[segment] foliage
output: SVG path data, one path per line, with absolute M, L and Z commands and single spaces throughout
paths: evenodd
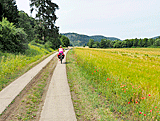
M 101 49 L 87 49 L 77 48 L 75 50 L 76 64 L 85 71 L 88 76 L 93 77 L 87 81 L 90 83 L 88 85 L 93 87 L 94 91 L 101 95 L 97 98 L 103 97 L 109 104 L 110 111 L 114 112 L 120 116 L 127 120 L 159 120 L 160 118 L 160 104 L 159 100 L 160 100 L 159 94 L 160 90 L 159 81 L 159 72 L 160 74 L 159 68 L 159 64 L 160 60 L 159 55 L 160 50 L 151 48 L 149 49 L 144 48 L 142 49 L 105 49 L 107 50 Z M 101 107 L 101 104 L 96 107 Z
M 56 9 L 58 9 L 58 5 L 54 3 L 51 2 L 51 0 L 30 0 L 31 2 L 30 6 L 31 8 L 31 12 L 35 9 L 38 13 L 37 12 L 36 17 L 39 18 L 38 23 L 38 25 L 36 26 L 36 30 L 37 34 L 36 32 L 37 39 L 43 40 L 45 44 L 47 41 L 51 41 L 52 43 L 53 44 L 53 37 L 55 41 L 58 41 L 59 33 L 59 28 L 54 25 L 55 22 L 57 18 L 55 14 Z M 55 45 L 51 45 L 53 46 Z
M 18 15 L 18 11 L 17 7 L 16 2 L 15 0 L 0 0 L 0 7 L 1 5 L 0 9 L 1 13 L 0 11 L 0 20 L 1 22 L 3 17 L 8 19 L 8 21 L 14 23 L 16 26 L 17 28 L 18 24 L 18 20 L 19 16 Z
M 60 37 L 60 41 L 61 41 L 63 47 L 68 47 L 70 44 L 70 40 L 68 39 L 69 38 L 63 35 L 58 36 Z
M 88 45 L 91 49 L 94 43 L 94 40 L 92 39 L 91 40 L 90 38 L 89 43 Z
M 149 38 L 140 39 L 142 38 L 138 39 L 137 38 L 133 39 L 127 39 L 122 41 L 118 40 L 110 41 L 112 40 L 101 39 L 101 42 L 95 41 L 94 42 L 95 43 L 92 43 L 94 46 L 93 48 L 96 48 L 94 47 L 99 48 L 99 47 L 102 48 L 111 48 L 109 47 L 114 48 L 129 48 L 144 47 L 152 47 L 150 46 L 155 47 L 159 47 L 160 45 L 160 41 L 159 43 L 160 39 L 159 38 L 153 39 L 154 38 L 147 39 Z M 97 45 L 101 45 L 99 46 L 94 45 L 96 43 Z M 92 47 L 91 45 L 90 48 L 92 48 Z
M 9 20 L 8 22 L 6 18 L 3 18 L 1 23 L 0 21 L 0 40 L 1 38 L 0 45 L 0 50 L 10 52 L 24 52 L 27 48 L 28 46 L 26 38 L 27 36 L 25 32 L 24 32 L 22 28 L 16 28 L 15 25 L 12 25 L 14 24 L 9 22 Z
M 24 28 L 24 30 L 28 36 L 27 37 L 28 42 L 31 42 L 34 38 L 34 33 L 35 35 L 34 31 L 34 27 L 36 23 L 35 19 L 31 17 L 27 16 L 29 15 L 23 11 L 19 11 L 19 15 L 18 22 L 19 20 L 18 24 L 19 22 L 18 27 L 20 28 Z

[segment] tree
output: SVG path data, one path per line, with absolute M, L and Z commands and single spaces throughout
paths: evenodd
M 133 46 L 136 47 L 138 46 L 138 39 L 136 37 L 133 41 Z
M 111 46 L 110 42 L 111 44 L 111 40 L 106 40 L 106 48 L 110 47 L 108 48 L 112 47 Z
M 141 47 L 142 47 L 142 39 L 140 38 L 138 42 L 138 46 Z
M 40 34 L 44 37 L 43 38 L 44 42 L 48 42 L 47 41 L 46 39 L 48 35 L 49 39 L 52 39 L 53 38 L 58 40 L 59 34 L 59 28 L 54 25 L 56 20 L 57 20 L 57 18 L 55 14 L 56 9 L 58 9 L 59 8 L 57 4 L 51 2 L 51 0 L 30 0 L 31 2 L 30 6 L 31 8 L 31 13 L 34 9 L 35 10 L 38 12 L 36 15 L 37 18 L 39 18 L 39 23 L 42 28 L 43 25 L 44 29 L 43 28 Z
M 34 38 L 35 33 L 34 32 L 35 20 L 31 17 L 27 16 L 29 15 L 23 11 L 19 11 L 19 17 L 18 22 L 19 20 L 18 24 L 19 22 L 18 26 L 21 28 L 24 28 L 24 30 L 28 36 L 27 37 L 28 42 L 31 42 Z
M 28 45 L 27 41 L 26 37 L 27 39 L 27 34 L 24 32 L 22 28 L 16 28 L 14 24 L 9 22 L 6 17 L 5 20 L 3 17 L 2 22 L 0 22 L 0 41 L 1 39 L 0 44 L 0 50 L 10 52 L 25 52 L 26 48 L 27 50 Z
M 142 41 L 142 47 L 147 47 L 148 45 L 147 46 L 148 41 L 148 38 L 144 38 Z
M 160 39 L 159 38 L 155 40 L 154 45 L 155 46 L 160 46 Z
M 129 40 L 128 38 L 126 41 L 127 47 L 129 47 L 129 48 L 133 46 L 133 39 Z
M 111 48 L 113 48 L 113 45 L 117 42 L 115 41 L 111 41 L 110 44 Z
M 100 46 L 100 48 L 106 48 L 106 39 L 101 39 Z
M 127 46 L 127 41 L 125 39 L 124 42 L 123 40 L 121 44 L 122 48 L 126 48 Z
M 69 38 L 63 35 L 60 35 L 60 40 L 62 44 L 63 47 L 68 47 L 70 44 L 70 40 L 68 39 Z
M 18 24 L 18 20 L 19 16 L 18 15 L 18 11 L 17 7 L 16 2 L 15 0 L 0 0 L 1 11 L 0 14 L 0 21 L 2 21 L 3 16 L 5 19 L 6 17 L 8 21 L 14 23 L 16 26 L 17 28 Z
M 155 40 L 155 39 L 150 38 L 148 41 L 148 44 L 146 45 L 151 46 L 154 44 Z
M 93 42 L 98 46 L 95 48 L 99 48 L 100 47 L 100 43 L 97 41 Z
M 89 48 L 93 48 L 92 47 L 94 43 L 94 40 L 92 39 L 90 39 L 88 44 Z
M 113 46 L 115 48 L 121 48 L 122 47 L 121 44 L 123 42 L 119 41 L 116 41 Z

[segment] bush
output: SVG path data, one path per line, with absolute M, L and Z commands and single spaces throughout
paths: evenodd
M 24 32 L 22 28 L 16 28 L 15 25 L 14 26 L 12 22 L 11 24 L 8 20 L 7 22 L 7 18 L 3 18 L 2 21 L 1 23 L 0 21 L 0 41 L 1 39 L 0 44 L 0 50 L 10 52 L 14 52 L 12 53 L 19 52 L 26 52 L 24 51 L 28 48 L 28 44 L 26 38 L 27 38 L 27 34 Z

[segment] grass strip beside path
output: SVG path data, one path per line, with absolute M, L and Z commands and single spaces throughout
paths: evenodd
M 73 50 L 72 50 L 68 52 L 67 57 L 67 63 L 68 61 L 67 68 L 67 74 L 70 87 L 74 106 L 77 119 L 77 120 L 81 121 L 86 120 L 93 120 L 91 121 L 98 120 L 102 120 L 100 121 L 106 120 L 113 121 L 117 120 L 110 110 L 109 111 L 109 106 L 106 100 L 100 94 L 96 92 L 94 88 L 90 85 L 88 80 L 89 80 L 93 79 L 80 67 L 76 64 L 76 62 Z

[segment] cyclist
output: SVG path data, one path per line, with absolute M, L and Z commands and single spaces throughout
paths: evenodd
M 62 53 L 63 55 L 64 48 L 63 50 L 62 46 L 61 44 L 59 50 L 58 48 L 59 54 Z
M 64 55 L 63 51 L 64 53 L 64 48 L 63 50 L 62 46 L 61 44 L 59 50 L 58 48 L 59 54 L 57 55 L 59 59 L 60 59 L 60 54 L 62 54 L 62 59 L 63 59 L 65 55 Z M 60 61 L 60 60 L 59 60 L 59 61 Z

